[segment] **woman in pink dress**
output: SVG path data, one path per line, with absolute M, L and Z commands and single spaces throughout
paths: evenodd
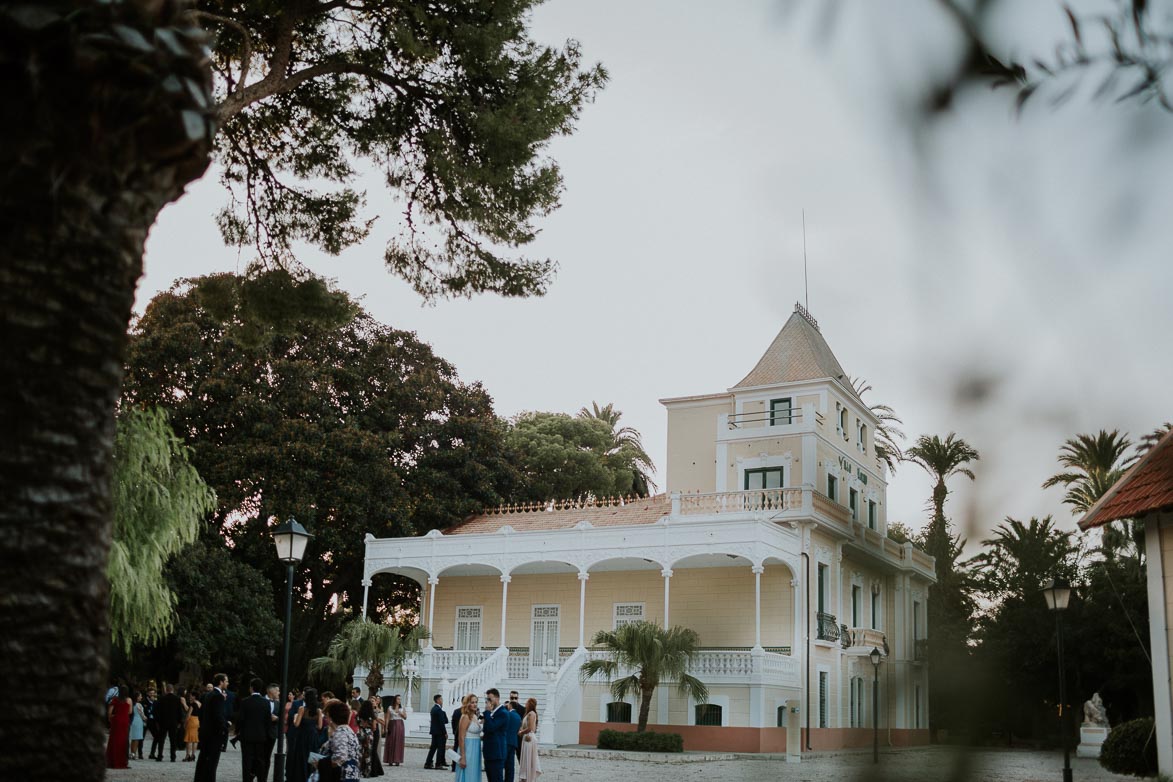
M 132 705 L 127 688 L 123 686 L 119 688 L 118 695 L 111 700 L 108 709 L 108 719 L 110 728 L 106 752 L 106 767 L 112 769 L 128 769 L 129 736 Z
M 526 703 L 522 726 L 519 731 L 520 743 L 520 766 L 518 779 L 524 782 L 536 782 L 542 773 L 538 752 L 537 729 L 538 722 L 537 705 L 537 699 L 529 698 Z
M 403 763 L 405 736 L 405 723 L 406 713 L 400 702 L 400 695 L 393 695 L 386 713 L 386 732 L 384 750 L 384 763 L 397 766 Z

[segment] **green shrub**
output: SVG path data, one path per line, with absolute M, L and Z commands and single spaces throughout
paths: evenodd
M 1100 764 L 1110 772 L 1144 777 L 1156 775 L 1158 768 L 1156 740 L 1154 733 L 1154 720 L 1150 718 L 1142 718 L 1120 724 L 1111 730 L 1101 749 Z
M 670 733 L 642 732 L 623 732 L 612 730 L 602 730 L 599 734 L 597 746 L 600 749 L 610 749 L 632 751 L 663 752 L 683 752 L 683 739 L 680 734 Z

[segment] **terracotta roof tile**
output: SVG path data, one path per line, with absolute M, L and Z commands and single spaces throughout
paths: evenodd
M 651 497 L 628 500 L 623 504 L 603 504 L 590 506 L 566 508 L 560 507 L 550 510 L 515 510 L 493 511 L 472 516 L 460 523 L 443 531 L 445 535 L 484 533 L 493 533 L 508 525 L 518 532 L 570 529 L 585 519 L 594 527 L 654 524 L 661 518 L 670 514 L 672 502 L 664 493 Z
M 1170 431 L 1099 500 L 1079 522 L 1081 529 L 1087 530 L 1115 520 L 1140 517 L 1150 513 L 1173 509 L 1173 431 Z

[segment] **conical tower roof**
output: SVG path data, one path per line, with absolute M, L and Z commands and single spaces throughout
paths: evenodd
M 756 365 L 733 389 L 774 385 L 791 382 L 830 378 L 837 380 L 855 397 L 850 380 L 820 333 L 817 323 L 801 305 L 796 304 L 795 310 Z

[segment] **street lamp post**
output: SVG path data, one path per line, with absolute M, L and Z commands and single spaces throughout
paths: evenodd
M 291 517 L 273 531 L 273 537 L 279 561 L 287 565 L 286 601 L 284 623 L 284 638 L 280 696 L 278 712 L 284 721 L 284 705 L 287 699 L 288 685 L 288 675 L 291 639 L 292 583 L 294 568 L 303 558 L 306 546 L 311 536 L 303 526 Z M 279 725 L 277 733 L 277 742 L 273 762 L 273 782 L 283 782 L 285 775 L 284 735 Z
M 403 669 L 406 674 L 408 679 L 407 684 L 406 711 L 409 715 L 413 711 L 411 703 L 412 699 L 412 688 L 414 676 L 418 672 L 419 668 L 414 657 L 408 657 L 404 665 Z
M 1063 782 L 1072 782 L 1072 771 L 1070 761 L 1068 734 L 1066 728 L 1067 719 L 1065 698 L 1065 676 L 1063 650 L 1062 616 L 1069 604 L 1071 589 L 1067 581 L 1061 578 L 1055 578 L 1043 588 L 1043 593 L 1048 609 L 1054 613 L 1056 618 L 1056 630 L 1059 677 L 1059 704 L 1061 739 L 1064 752 Z
M 873 697 L 873 731 L 874 735 L 873 748 L 873 762 L 878 765 L 879 755 L 878 708 L 878 675 L 882 654 L 878 648 L 874 647 L 869 656 L 874 668 Z

